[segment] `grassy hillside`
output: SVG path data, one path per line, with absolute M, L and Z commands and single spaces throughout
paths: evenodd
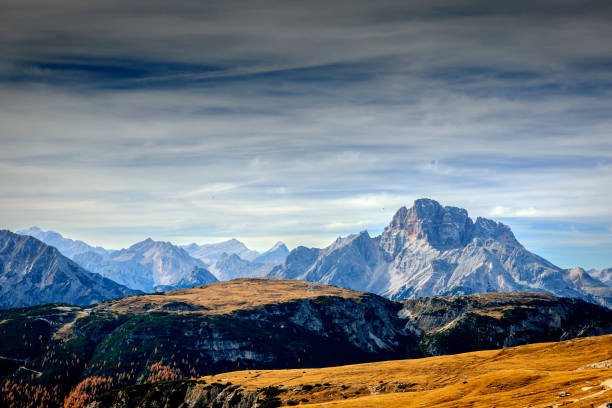
M 475 407 L 589 407 L 591 402 L 597 407 L 612 399 L 612 334 L 553 343 L 543 343 L 490 351 L 482 351 L 449 356 L 432 357 L 421 359 L 392 361 L 316 369 L 238 371 L 200 378 L 206 382 L 230 382 L 247 390 L 261 390 L 267 387 L 277 387 L 280 391 L 278 397 L 283 405 L 306 405 L 310 407 Z
M 404 358 L 414 354 L 417 336 L 403 331 L 401 321 L 397 316 L 400 305 L 375 295 L 306 282 L 263 279 L 244 279 L 165 293 L 135 296 L 101 303 L 88 308 L 63 305 L 50 305 L 0 311 L 0 406 L 25 407 L 58 407 L 79 399 L 84 393 L 92 396 L 109 389 L 150 382 L 198 376 L 243 368 L 272 368 L 317 367 L 394 358 Z
M 108 301 L 89 307 L 50 305 L 0 311 L 0 406 L 23 407 L 75 407 L 108 390 L 165 380 L 192 378 L 235 370 L 298 369 L 411 358 L 464 351 L 492 349 L 538 341 L 550 341 L 612 332 L 612 311 L 585 302 L 531 294 L 493 294 L 482 297 L 429 298 L 410 303 L 394 302 L 376 295 L 302 281 L 271 279 L 241 279 L 164 293 L 143 295 Z M 324 379 L 308 381 L 315 391 L 314 400 L 336 389 L 348 399 L 374 392 L 385 393 L 396 389 L 411 390 L 430 386 L 414 381 L 379 378 L 373 384 L 362 385 Z M 299 402 L 300 392 L 285 390 L 286 401 Z M 134 388 L 134 400 L 148 388 Z M 208 389 L 210 399 L 219 390 Z M 279 398 L 270 391 L 269 401 Z
M 201 314 L 227 314 L 240 310 L 252 309 L 269 304 L 284 303 L 304 299 L 313 299 L 323 296 L 330 296 L 351 299 L 360 298 L 364 293 L 327 285 L 295 280 L 258 278 L 239 279 L 186 289 L 181 289 L 158 294 L 151 294 L 136 296 L 100 303 L 94 310 L 107 310 L 124 313 L 141 313 L 155 311 L 194 312 Z

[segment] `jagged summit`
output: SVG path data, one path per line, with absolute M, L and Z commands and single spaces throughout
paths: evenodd
M 258 252 L 250 249 L 242 242 L 234 238 L 232 239 L 216 243 L 199 245 L 195 243 L 190 244 L 183 247 L 190 255 L 201 260 L 207 264 L 212 265 L 224 255 L 222 254 L 236 254 L 244 260 L 251 260 L 260 255 Z
M 413 207 L 409 209 L 403 207 L 398 210 L 381 236 L 381 240 L 386 251 L 393 256 L 397 255 L 397 251 L 403 247 L 408 240 L 424 240 L 432 247 L 442 251 L 466 246 L 473 238 L 480 238 L 485 239 L 489 238 L 500 239 L 520 245 L 516 240 L 510 228 L 505 224 L 481 217 L 477 217 L 475 224 L 468 214 L 467 210 L 451 206 L 442 206 L 435 200 L 425 198 L 415 200 Z
M 267 252 L 274 251 L 280 249 L 287 249 L 286 245 L 281 241 L 277 241 Z
M 320 249 L 297 248 L 289 254 L 284 264 L 273 269 L 269 276 L 301 279 L 343 286 L 353 289 L 371 291 L 395 299 L 411 298 L 423 296 L 468 294 L 482 292 L 535 291 L 549 292 L 557 296 L 576 297 L 612 307 L 612 288 L 584 273 L 569 272 L 530 252 L 519 243 L 508 226 L 486 218 L 478 217 L 474 223 L 465 209 L 442 205 L 433 199 L 417 199 L 411 208 L 401 207 L 379 237 L 370 237 L 367 231 L 339 238 L 326 248 Z
M 182 251 L 185 249 L 178 247 L 167 241 L 159 241 L 153 240 L 150 236 L 144 240 L 131 245 L 128 249 L 132 249 L 150 247 L 164 248 L 168 248 L 172 247 Z
M 410 209 L 403 207 L 398 210 L 389 224 L 385 229 L 381 238 L 382 246 L 388 254 L 395 256 L 408 240 L 425 240 L 434 248 L 441 250 L 465 246 L 471 237 L 474 225 L 466 210 L 460 208 L 448 206 L 444 207 L 434 200 L 428 199 L 418 199 Z

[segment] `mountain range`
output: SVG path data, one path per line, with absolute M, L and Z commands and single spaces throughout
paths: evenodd
M 612 268 L 608 268 L 599 270 L 594 269 L 590 269 L 588 272 L 589 275 L 595 278 L 608 285 L 612 285 Z
M 85 268 L 133 288 L 148 292 L 153 292 L 157 286 L 170 286 L 174 285 L 183 279 L 195 268 L 205 273 L 204 279 L 195 284 L 204 284 L 218 281 L 215 277 L 207 271 L 206 266 L 201 260 L 192 257 L 183 249 L 168 242 L 156 241 L 149 238 L 122 250 L 110 252 L 105 255 L 89 252 L 74 256 L 75 261 Z
M 484 292 L 510 292 L 541 291 L 564 297 L 573 297 L 612 307 L 612 269 L 586 271 L 582 268 L 564 269 L 529 251 L 520 244 L 508 226 L 482 217 L 472 220 L 465 209 L 442 205 L 432 199 L 418 199 L 411 208 L 401 207 L 380 235 L 373 237 L 366 231 L 340 238 L 324 249 L 299 246 L 290 252 L 281 241 L 264 253 L 253 251 L 236 239 L 213 244 L 177 246 L 169 242 L 154 241 L 150 238 L 121 250 L 109 250 L 66 238 L 55 232 L 34 227 L 20 232 L 31 234 L 56 245 L 82 267 L 131 288 L 147 292 L 160 291 L 246 277 L 272 277 L 304 280 L 335 285 L 356 290 L 372 292 L 391 299 L 402 299 L 440 295 L 454 295 Z
M 102 276 L 87 271 L 63 255 L 55 248 L 46 244 L 36 238 L 16 234 L 6 230 L 0 230 L 0 308 L 18 307 L 53 302 L 64 302 L 79 305 L 86 305 L 99 302 L 103 300 L 122 297 L 139 293 Z
M 278 406 L 270 387 L 242 396 L 244 404 L 236 399 L 238 387 L 212 382 L 200 387 L 206 398 L 197 400 L 187 395 L 185 383 L 166 381 L 167 396 L 146 383 L 221 373 L 228 370 L 299 369 L 404 358 L 431 356 L 503 348 L 499 355 L 507 355 L 507 347 L 612 333 L 611 287 L 607 285 L 610 270 L 563 269 L 528 251 L 518 242 L 508 226 L 483 218 L 471 219 L 463 208 L 444 207 L 434 200 L 420 199 L 410 208 L 401 207 L 381 234 L 372 238 L 367 231 L 339 238 L 325 249 L 299 247 L 290 252 L 282 242 L 262 254 L 255 255 L 237 240 L 207 246 L 202 258 L 194 256 L 201 246 L 191 246 L 191 255 L 186 248 L 149 238 L 119 251 L 95 247 L 38 229 L 30 230 L 70 252 L 76 262 L 34 237 L 0 230 L 0 309 L 0 334 L 0 406 L 82 407 L 97 397 L 126 407 L 128 393 L 147 406 L 211 403 L 215 406 Z M 122 286 L 104 275 L 146 289 L 147 294 Z M 349 391 L 354 399 L 367 390 L 358 388 Z M 346 393 L 350 386 L 338 384 L 339 392 Z M 102 395 L 105 391 L 127 386 L 124 390 Z M 269 274 L 266 278 L 236 278 Z M 246 259 L 228 250 L 242 251 Z
M 146 292 L 161 291 L 194 286 L 241 277 L 265 276 L 275 266 L 283 262 L 289 251 L 282 242 L 278 242 L 266 252 L 261 253 L 248 249 L 245 244 L 235 239 L 218 243 L 201 245 L 193 244 L 181 247 L 168 242 L 156 241 L 148 238 L 125 249 L 113 250 L 91 246 L 82 241 L 69 239 L 54 231 L 45 231 L 38 227 L 32 227 L 17 233 L 35 237 L 48 244 L 54 246 L 63 254 L 87 270 L 101 275 L 130 288 Z
M 267 251 L 258 255 L 250 260 L 245 260 L 235 253 L 230 254 L 224 253 L 217 259 L 214 265 L 210 268 L 212 273 L 220 280 L 228 280 L 246 277 L 266 277 L 272 269 L 283 262 L 289 253 L 288 248 L 281 242 L 277 242 L 274 246 Z
M 47 244 L 56 248 L 65 256 L 72 259 L 77 255 L 82 253 L 91 252 L 103 255 L 107 254 L 109 250 L 99 246 L 94 247 L 80 240 L 74 240 L 64 237 L 60 233 L 53 231 L 47 231 L 35 226 L 27 229 L 15 231 L 17 234 L 31 236 Z
M 376 293 L 391 299 L 403 299 L 427 296 L 468 294 L 482 292 L 512 292 L 539 291 L 565 297 L 575 297 L 610 307 L 612 303 L 612 288 L 580 268 L 565 270 L 530 252 L 519 243 L 508 226 L 479 216 L 474 223 L 465 209 L 441 205 L 432 199 L 418 199 L 410 209 L 403 207 L 399 209 L 381 235 L 372 238 L 367 231 L 341 238 L 324 249 L 299 247 L 290 252 L 283 264 L 274 268 L 268 276 L 272 277 L 298 279 L 329 284 Z M 597 276 L 610 276 L 603 272 Z

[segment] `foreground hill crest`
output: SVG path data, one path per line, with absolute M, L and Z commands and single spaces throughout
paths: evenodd
M 283 370 L 269 370 L 237 371 L 191 380 L 143 385 L 113 391 L 93 404 L 91 408 L 119 408 L 151 403 L 150 395 L 155 391 L 154 403 L 160 406 L 178 400 L 189 406 L 204 406 L 211 403 L 230 408 L 251 408 L 259 406 L 257 400 L 274 400 L 265 394 L 274 389 L 278 406 L 291 406 L 307 400 L 308 407 L 327 407 L 348 408 L 369 406 L 384 408 L 409 407 L 436 407 L 449 408 L 462 407 L 489 408 L 493 406 L 514 407 L 604 407 L 612 395 L 612 383 L 605 367 L 612 355 L 612 336 L 600 336 L 555 343 L 542 343 L 498 350 L 474 352 L 450 356 L 408 360 L 400 360 L 335 367 Z M 218 384 L 220 378 L 227 384 Z
M 363 296 L 373 296 L 368 294 L 338 287 L 303 281 L 283 279 L 257 278 L 243 278 L 230 281 L 226 281 L 185 289 L 179 289 L 164 293 L 135 296 L 105 302 L 95 306 L 94 310 L 114 311 L 124 313 L 148 313 L 156 311 L 169 312 L 181 312 L 214 315 L 226 314 L 241 310 L 246 310 L 264 306 L 309 299 L 314 299 L 325 296 L 349 299 L 357 299 Z

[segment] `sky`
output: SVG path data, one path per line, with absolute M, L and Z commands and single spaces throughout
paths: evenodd
M 364 1 L 100 1 L 0 0 L 0 227 L 15 230 L 35 225 L 98 245 L 119 249 L 147 237 L 179 243 L 214 242 L 234 237 L 261 251 L 281 240 L 289 246 L 327 246 L 334 238 L 367 229 L 371 235 L 379 234 L 397 209 L 423 197 L 467 209 L 472 217 L 483 216 L 509 224 L 524 246 L 562 267 L 612 267 L 612 3 L 605 1 Z

